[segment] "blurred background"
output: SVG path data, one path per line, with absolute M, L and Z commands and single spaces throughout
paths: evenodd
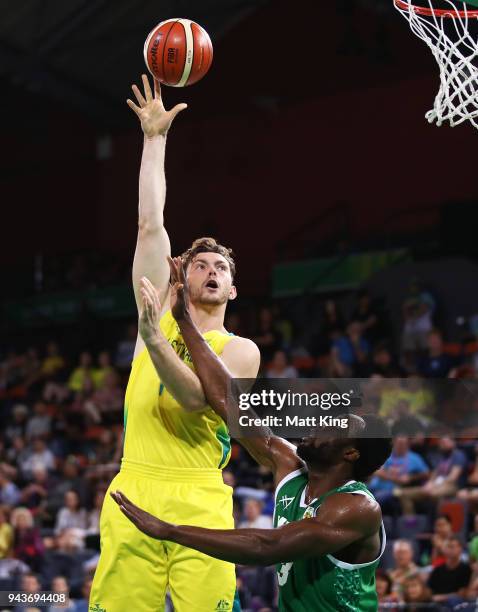
M 428 125 L 424 117 L 438 89 L 438 69 L 427 47 L 414 37 L 389 0 L 337 0 L 329 3 L 256 0 L 176 0 L 108 3 L 104 1 L 0 0 L 0 62 L 1 198 L 3 211 L 0 346 L 0 588 L 47 589 L 70 590 L 73 611 L 87 610 L 87 595 L 99 548 L 98 518 L 104 492 L 120 464 L 123 396 L 136 335 L 136 314 L 130 279 L 137 224 L 137 187 L 142 141 L 141 129 L 125 101 L 145 70 L 142 52 L 146 34 L 161 20 L 178 16 L 193 19 L 208 30 L 214 45 L 214 62 L 206 79 L 188 89 L 162 88 L 166 107 L 184 101 L 190 106 L 176 121 L 168 137 L 166 223 L 174 254 L 180 254 L 197 237 L 210 234 L 236 251 L 239 297 L 230 307 L 225 327 L 255 340 L 262 351 L 262 375 L 277 377 L 317 376 L 402 377 L 420 381 L 420 393 L 408 390 L 387 402 L 387 416 L 403 401 L 414 407 L 417 429 L 398 432 L 391 461 L 371 482 L 386 515 L 389 542 L 378 582 L 383 609 L 449 609 L 476 600 L 478 540 L 473 540 L 478 484 L 476 429 L 460 439 L 430 437 L 420 417 L 421 407 L 437 400 L 424 391 L 428 378 L 477 378 L 478 342 L 476 132 L 466 124 L 453 129 Z M 236 444 L 225 477 L 235 488 L 237 526 L 271 526 L 272 481 Z M 238 583 L 244 610 L 274 610 L 277 593 L 273 568 L 238 568 Z M 413 497 L 417 484 L 431 494 Z

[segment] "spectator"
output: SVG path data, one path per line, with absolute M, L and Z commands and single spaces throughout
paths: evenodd
M 67 579 L 71 587 L 71 590 L 80 589 L 84 579 L 83 564 L 92 555 L 84 550 L 83 534 L 81 530 L 73 529 L 67 529 L 55 538 L 54 542 L 54 546 L 45 552 L 44 559 L 42 566 L 42 575 L 44 583 L 50 583 L 55 576 L 62 575 Z
M 376 575 L 376 589 L 379 603 L 379 607 L 385 604 L 390 604 L 398 602 L 396 594 L 392 593 L 392 581 L 389 575 L 385 572 L 381 570 L 377 570 Z M 387 606 L 387 610 L 394 610 L 394 607 Z
M 341 311 L 335 300 L 329 299 L 324 302 L 323 311 L 321 317 L 321 326 L 318 334 L 313 337 L 310 348 L 313 355 L 323 355 L 327 354 L 331 351 L 333 339 L 342 335 L 345 327 L 345 321 Z
M 272 612 L 271 603 L 277 599 L 277 582 L 276 573 L 273 567 L 264 567 L 254 568 L 238 566 L 237 571 L 237 589 L 241 604 L 243 610 L 254 610 L 268 612 Z
M 125 337 L 120 341 L 118 342 L 116 350 L 115 362 L 115 366 L 121 370 L 126 370 L 130 367 L 133 360 L 136 343 L 137 339 L 138 331 L 136 324 L 130 324 L 127 329 Z
M 428 585 L 432 591 L 433 595 L 433 601 L 443 604 L 451 608 L 455 605 L 461 603 L 466 596 L 471 577 L 471 569 L 468 563 L 463 562 L 461 559 L 463 548 L 459 538 L 455 536 L 450 536 L 443 547 L 445 559 L 445 563 L 434 568 L 428 580 Z
M 65 603 L 61 603 L 57 605 L 53 605 L 48 607 L 48 612 L 59 612 L 66 611 L 75 612 L 76 608 L 75 604 L 70 598 L 70 592 L 69 585 L 67 579 L 63 576 L 56 576 L 52 581 L 51 585 L 51 589 L 53 593 L 61 594 L 65 596 Z
M 445 563 L 446 559 L 444 549 L 449 537 L 453 536 L 453 532 L 451 520 L 448 515 L 440 515 L 435 519 L 434 528 L 434 532 L 432 536 L 432 546 L 431 561 L 434 568 Z
M 283 350 L 279 350 L 274 353 L 273 358 L 268 369 L 266 376 L 268 378 L 289 378 L 293 379 L 298 377 L 298 373 L 295 367 L 291 365 L 286 354 Z
M 403 349 L 406 353 L 417 354 L 421 351 L 425 350 L 427 346 L 427 336 L 433 326 L 433 316 L 435 309 L 435 300 L 429 292 L 423 289 L 418 279 L 412 279 L 409 289 L 409 294 L 402 306 L 402 310 L 404 321 L 402 340 L 402 345 Z
M 428 350 L 426 356 L 420 359 L 418 364 L 418 368 L 421 375 L 426 378 L 446 378 L 454 364 L 452 359 L 444 352 L 442 335 L 440 331 L 436 330 L 432 330 L 427 335 L 427 344 Z
M 362 326 L 360 322 L 356 321 L 351 321 L 347 327 L 347 335 L 344 335 L 339 332 L 334 332 L 331 351 L 331 365 L 335 375 L 341 377 L 355 375 L 365 375 L 367 368 L 367 362 L 369 350 L 369 346 L 362 334 Z
M 19 507 L 12 512 L 11 519 L 11 524 L 14 530 L 14 556 L 29 565 L 34 571 L 39 571 L 43 557 L 44 549 L 43 543 L 38 530 L 33 524 L 33 518 L 31 513 L 27 508 Z
M 105 492 L 102 490 L 97 490 L 95 494 L 94 501 L 94 506 L 92 510 L 88 513 L 87 520 L 87 526 L 86 535 L 99 535 L 100 531 L 100 519 L 101 511 L 105 495 Z
M 60 352 L 58 344 L 53 341 L 47 343 L 46 351 L 46 355 L 41 365 L 41 372 L 44 378 L 49 379 L 55 379 L 65 366 L 65 361 Z
M 37 511 L 46 504 L 46 499 L 48 495 L 48 492 L 51 486 L 50 478 L 47 470 L 43 468 L 37 468 L 33 473 L 33 481 L 26 486 L 24 488 L 21 492 L 21 503 L 34 512 Z
M 36 470 L 53 470 L 55 467 L 55 459 L 53 453 L 47 448 L 46 443 L 42 438 L 37 438 L 32 441 L 32 447 L 25 460 L 20 464 L 20 468 L 25 478 L 30 479 Z
M 36 574 L 32 573 L 27 573 L 22 576 L 21 583 L 21 591 L 28 594 L 35 594 L 41 592 L 41 585 L 39 580 Z M 40 606 L 36 605 L 33 609 L 30 604 L 20 604 L 19 606 L 15 606 L 14 610 L 17 612 L 46 611 L 48 607 L 44 606 Z
M 11 445 L 7 452 L 6 457 L 7 460 L 10 465 L 15 465 L 19 467 L 21 472 L 22 467 L 26 462 L 31 453 L 31 449 L 27 448 L 24 438 L 21 436 L 16 436 L 13 440 Z
M 63 505 L 66 493 L 70 490 L 74 490 L 78 492 L 81 501 L 81 505 L 85 504 L 87 497 L 86 484 L 83 478 L 81 478 L 78 461 L 74 456 L 70 456 L 64 461 L 61 477 L 58 483 L 52 489 L 47 501 L 48 509 L 55 514 Z
M 461 482 L 462 485 L 467 461 L 465 455 L 461 450 L 457 449 L 455 440 L 449 436 L 445 436 L 440 439 L 439 447 L 441 452 L 441 456 L 437 465 L 433 471 L 430 479 L 421 487 L 397 488 L 394 493 L 400 500 L 404 514 L 415 514 L 415 502 L 431 500 L 436 501 L 442 498 L 455 495 Z
M 457 495 L 461 499 L 467 502 L 472 510 L 476 512 L 478 511 L 478 444 L 475 444 L 474 451 L 475 456 L 473 468 L 471 472 L 467 477 L 466 482 L 466 488 L 460 490 Z
M 5 440 L 11 444 L 16 437 L 24 437 L 26 429 L 29 410 L 27 406 L 23 404 L 15 404 L 12 410 L 13 422 L 9 423 L 4 432 Z
M 370 344 L 373 344 L 380 340 L 383 333 L 383 325 L 378 310 L 373 306 L 370 294 L 367 289 L 362 289 L 357 294 L 358 301 L 357 305 L 352 315 L 352 319 L 361 323 L 363 335 Z
M 429 476 L 429 469 L 421 456 L 410 450 L 409 439 L 405 436 L 399 435 L 394 438 L 392 453 L 383 466 L 375 474 L 370 483 L 370 488 L 385 513 L 395 513 L 397 509 L 395 502 L 395 490 L 415 484 L 424 482 Z
M 51 433 L 51 418 L 49 414 L 47 405 L 42 401 L 37 401 L 34 406 L 34 416 L 31 417 L 27 424 L 25 434 L 27 441 L 40 437 L 47 436 Z
M 84 389 L 86 382 L 91 380 L 92 376 L 92 358 L 90 353 L 86 351 L 81 353 L 78 366 L 73 371 L 68 381 L 68 388 L 74 392 L 80 392 Z
M 0 504 L 9 506 L 13 507 L 19 502 L 20 498 L 20 492 L 18 488 L 14 482 L 8 476 L 4 467 L 0 465 Z
M 381 376 L 388 378 L 397 378 L 401 376 L 402 372 L 399 366 L 394 361 L 391 352 L 385 344 L 379 344 L 373 351 L 371 368 L 371 374 L 378 374 Z
M 77 491 L 71 490 L 65 493 L 65 504 L 58 513 L 55 526 L 55 534 L 59 534 L 68 529 L 76 528 L 85 531 L 87 527 L 87 514 L 85 509 L 80 506 L 80 501 Z
M 92 579 L 88 577 L 84 581 L 81 590 L 82 598 L 75 601 L 75 605 L 74 612 L 89 612 L 89 600 L 91 591 L 92 583 Z
M 41 363 L 38 355 L 38 351 L 35 347 L 30 347 L 26 352 L 23 358 L 22 378 L 24 386 L 27 388 L 31 387 L 38 379 L 40 374 L 41 368 Z
M 124 400 L 124 391 L 119 385 L 118 374 L 112 370 L 105 375 L 101 387 L 94 392 L 91 397 L 84 402 L 84 408 L 92 417 L 94 422 L 98 423 L 102 422 L 106 424 L 121 422 Z
M 14 533 L 13 527 L 8 523 L 8 507 L 0 507 L 0 560 L 10 557 L 13 551 Z
M 260 350 L 262 360 L 265 364 L 270 362 L 275 352 L 281 348 L 282 344 L 282 337 L 279 331 L 275 328 L 273 316 L 271 309 L 266 307 L 260 309 L 259 318 L 259 323 L 256 335 L 252 340 L 256 343 Z
M 111 360 L 110 355 L 108 351 L 102 351 L 98 357 L 98 367 L 93 370 L 91 375 L 94 385 L 95 389 L 102 389 L 106 376 L 110 374 L 114 374 L 115 371 L 111 364 Z
M 404 539 L 394 541 L 393 548 L 394 567 L 389 573 L 392 583 L 392 591 L 401 599 L 403 595 L 405 580 L 418 572 L 418 568 L 413 559 L 414 554 L 411 541 Z
M 428 605 L 422 607 L 422 604 L 430 604 L 432 597 L 431 591 L 424 583 L 419 575 L 412 575 L 403 582 L 403 600 L 407 607 L 407 612 L 418 612 L 421 610 L 425 610 L 428 612 L 439 612 L 438 608 L 432 605 Z
M 240 528 L 260 528 L 265 529 L 272 528 L 272 518 L 262 514 L 263 504 L 259 499 L 247 499 L 244 505 L 244 520 L 239 525 Z

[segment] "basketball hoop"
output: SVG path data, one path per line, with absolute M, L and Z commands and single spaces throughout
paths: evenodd
M 447 120 L 452 128 L 468 120 L 474 127 L 478 128 L 478 10 L 470 10 L 463 1 L 454 3 L 450 0 L 445 0 L 441 3 L 446 8 L 436 8 L 437 0 L 422 0 L 422 5 L 418 6 L 413 0 L 393 0 L 395 7 L 408 21 L 412 32 L 427 44 L 439 66 L 440 72 L 440 87 L 435 99 L 433 108 L 424 115 L 431 124 L 436 121 L 437 127 Z M 476 26 L 474 30 L 470 31 L 471 25 Z M 460 5 L 464 9 L 457 9 Z

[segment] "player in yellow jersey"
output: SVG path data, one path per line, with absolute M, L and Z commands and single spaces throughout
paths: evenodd
M 145 135 L 139 185 L 139 230 L 133 268 L 133 285 L 139 313 L 139 333 L 125 399 L 125 418 L 124 449 L 120 472 L 111 483 L 110 490 L 122 490 L 134 502 L 153 514 L 165 517 L 171 522 L 223 529 L 232 528 L 232 489 L 223 482 L 221 470 L 227 464 L 230 454 L 230 440 L 226 424 L 207 404 L 203 389 L 170 308 L 171 301 L 169 264 L 170 244 L 163 222 L 166 187 L 164 172 L 166 136 L 174 117 L 187 105 L 178 105 L 169 111 L 165 111 L 157 81 L 152 93 L 147 77 L 143 75 L 143 94 L 134 84 L 133 89 L 137 102 L 127 101 L 139 118 Z M 159 612 L 165 609 L 165 592 L 169 589 L 176 612 L 224 612 L 239 609 L 235 600 L 235 573 L 233 564 L 217 560 L 186 547 L 157 541 L 138 531 L 121 512 L 110 496 L 106 495 L 100 521 L 101 553 L 91 592 L 89 610 L 95 612 Z M 224 318 L 227 302 L 237 296 L 234 281 L 235 265 L 230 250 L 208 237 L 195 241 L 182 257 L 187 272 L 193 319 L 215 353 L 221 356 L 230 371 L 237 377 L 255 378 L 259 364 L 258 348 L 249 340 L 228 334 L 224 327 Z M 161 306 L 160 334 L 150 335 L 144 321 L 147 313 L 142 312 L 142 292 L 150 281 L 157 288 L 156 297 Z

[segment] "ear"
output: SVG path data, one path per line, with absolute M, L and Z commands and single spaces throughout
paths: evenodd
M 229 300 L 233 300 L 236 299 L 237 295 L 237 288 L 233 285 L 232 284 L 228 298 Z
M 343 456 L 345 461 L 352 463 L 356 462 L 360 457 L 360 452 L 357 450 L 355 446 L 349 446 L 344 449 L 344 451 Z

